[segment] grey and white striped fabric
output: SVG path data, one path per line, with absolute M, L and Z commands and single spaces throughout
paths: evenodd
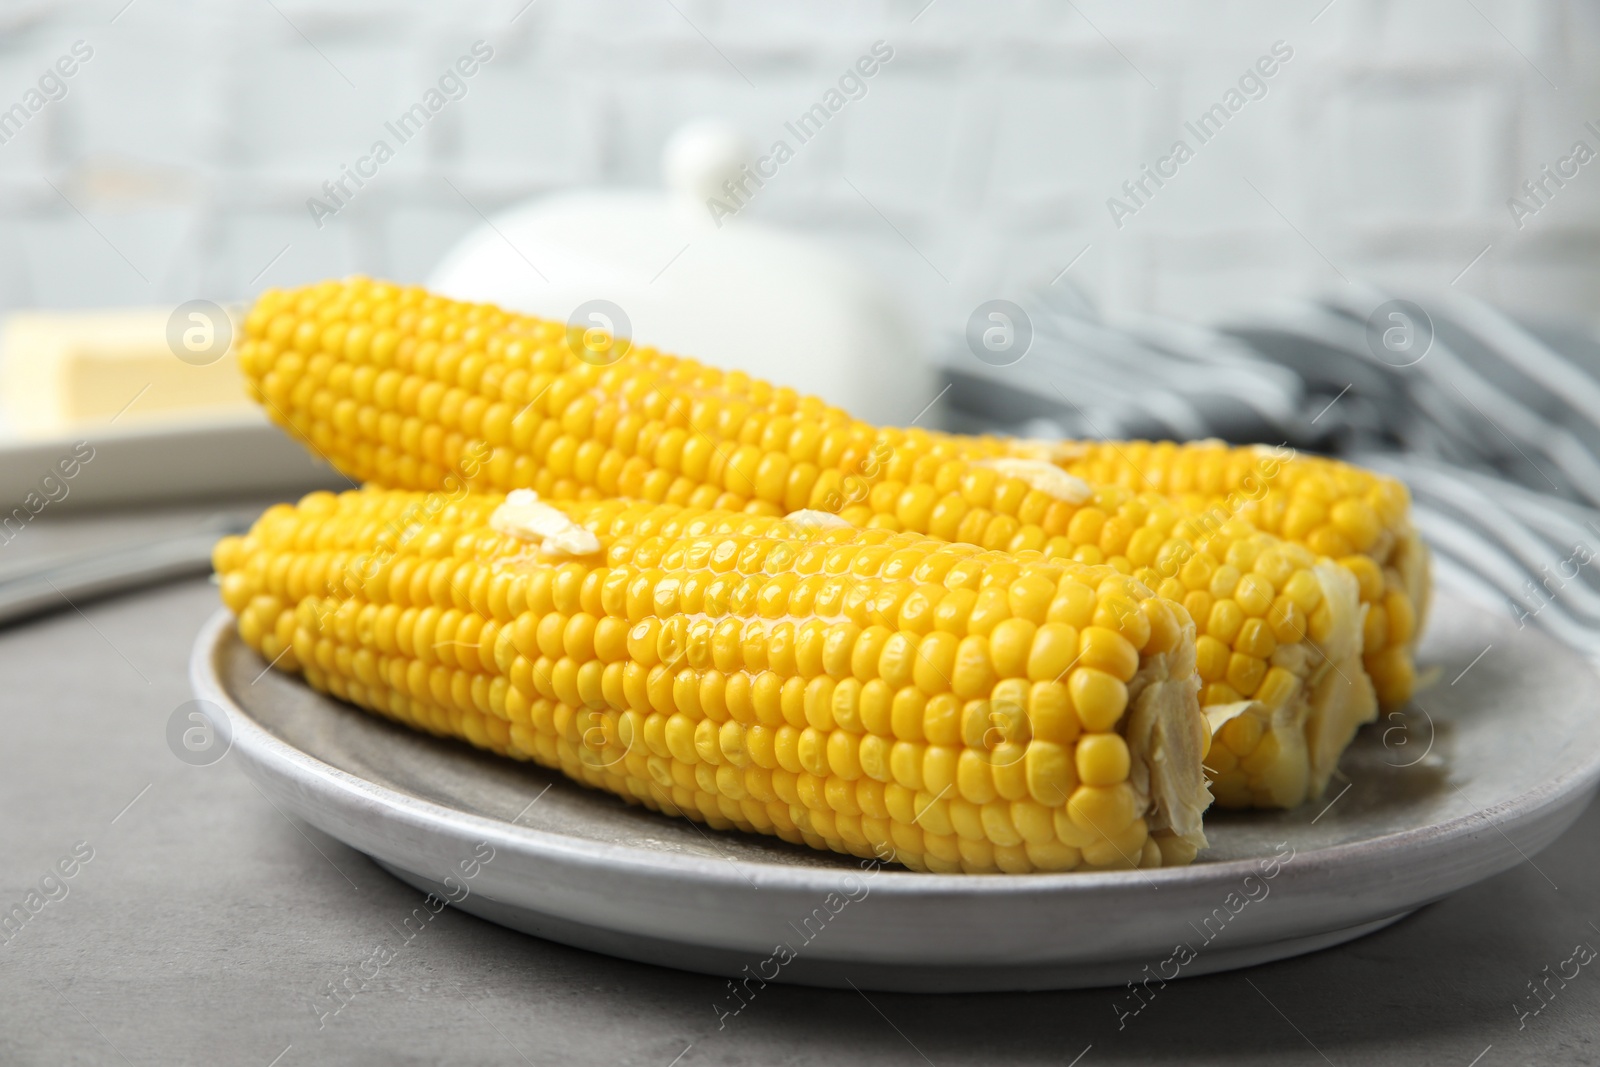
M 1392 473 L 1411 485 L 1418 523 L 1434 550 L 1441 579 L 1527 626 L 1538 626 L 1600 663 L 1600 341 L 1584 330 L 1534 330 L 1482 302 L 1451 292 L 1396 302 L 1397 294 L 1352 285 L 1337 297 L 1279 309 L 1215 329 L 1155 320 L 1110 325 L 1100 321 L 1079 294 L 1052 289 L 1023 302 L 1034 336 L 1026 356 L 1006 367 L 990 366 L 957 338 L 945 354 L 951 424 L 958 429 L 1010 432 L 1034 437 L 1203 438 L 1278 443 L 1344 457 Z

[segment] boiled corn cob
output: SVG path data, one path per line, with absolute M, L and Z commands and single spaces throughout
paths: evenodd
M 1167 494 L 1193 515 L 1213 510 L 1239 517 L 1257 527 L 1338 561 L 1356 576 L 1364 609 L 1364 664 L 1384 707 L 1398 706 L 1408 700 L 1415 684 L 1414 649 L 1427 609 L 1430 592 L 1429 554 L 1409 515 L 1409 492 L 1398 480 L 1331 459 L 1254 446 L 1234 447 L 1213 440 L 1184 444 L 1141 442 L 1055 442 L 1040 449 L 1019 444 L 1024 454 L 1045 455 L 1070 472 L 1090 481 Z
M 224 597 L 246 642 L 282 669 L 300 671 L 313 686 L 412 726 L 561 770 L 573 779 L 670 814 L 857 855 L 889 855 L 918 870 L 1019 872 L 1186 864 L 1204 843 L 1199 818 L 1209 799 L 1200 762 L 1209 736 L 1197 705 L 1194 630 L 1185 610 L 1110 568 L 981 550 L 802 513 L 793 520 L 617 500 L 547 504 L 530 492 L 452 495 L 366 489 L 271 508 L 245 537 L 224 539 L 214 554 Z
M 263 294 L 247 317 L 238 355 L 253 394 L 272 418 L 350 476 L 390 488 L 439 489 L 466 468 L 476 490 L 531 488 L 547 499 L 627 498 L 779 516 L 805 508 L 839 514 L 854 525 L 916 532 L 996 550 L 1043 549 L 1051 537 L 1064 534 L 1075 505 L 1090 498 L 1090 487 L 1043 462 L 1013 470 L 1004 440 L 872 427 L 817 399 L 635 345 L 610 363 L 557 323 L 429 295 L 420 289 L 355 279 Z
M 1050 539 L 1045 554 L 1110 565 L 1185 608 L 1197 625 L 1197 661 L 1202 683 L 1201 702 L 1220 730 L 1206 762 L 1219 806 L 1287 808 L 1321 796 L 1342 754 L 1360 726 L 1377 717 L 1377 699 L 1362 665 L 1362 630 L 1357 577 L 1349 570 L 1301 546 L 1264 534 L 1243 520 L 1211 521 L 1160 495 L 1101 485 L 1090 502 L 1075 511 L 1065 536 Z

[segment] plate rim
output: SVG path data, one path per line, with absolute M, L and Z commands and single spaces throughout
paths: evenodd
M 499 820 L 408 794 L 343 770 L 275 736 L 230 696 L 219 669 L 220 658 L 229 641 L 240 641 L 231 611 L 221 606 L 200 628 L 190 659 L 189 677 L 196 696 L 225 709 L 232 729 L 231 743 L 254 768 L 283 767 L 293 782 L 364 805 L 378 805 L 386 814 L 450 837 L 461 837 L 464 826 L 473 828 L 478 838 L 519 852 L 551 855 L 601 871 L 693 881 L 721 888 L 765 880 L 784 890 L 829 891 L 849 868 L 794 867 L 743 857 L 732 872 L 725 860 L 597 841 L 586 842 L 563 834 Z M 1141 870 L 1004 874 L 947 874 L 903 870 L 881 865 L 873 872 L 874 892 L 896 897 L 925 897 L 1024 894 L 1098 893 L 1121 888 L 1134 892 L 1171 886 L 1192 890 L 1212 885 L 1231 885 L 1257 870 L 1264 856 Z M 1403 857 L 1415 861 L 1419 849 L 1444 849 L 1488 826 L 1497 828 L 1532 818 L 1600 784 L 1599 747 L 1578 764 L 1508 800 L 1442 821 L 1295 853 L 1295 867 L 1303 871 L 1385 863 Z M 1600 676 L 1579 654 L 1560 645 L 1598 681 Z M 559 771 L 536 765 L 542 771 L 572 781 Z

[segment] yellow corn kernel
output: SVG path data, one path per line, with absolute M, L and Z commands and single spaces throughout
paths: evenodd
M 1363 648 L 1369 656 L 1388 648 L 1390 643 L 1389 618 L 1386 606 L 1381 602 L 1368 605 L 1363 625 Z
M 1388 643 L 1397 646 L 1409 645 L 1415 637 L 1415 616 L 1411 601 L 1404 593 L 1395 590 L 1384 597 L 1383 603 L 1388 619 Z
M 1230 647 L 1214 637 L 1208 634 L 1199 638 L 1196 644 L 1198 673 L 1203 682 L 1214 682 L 1222 680 L 1226 675 L 1231 654 Z
M 1077 717 L 1084 730 L 1099 732 L 1112 729 L 1119 720 L 1128 703 L 1128 691 L 1123 680 L 1102 670 L 1089 666 L 1081 666 L 1074 669 L 1069 677 L 1068 688 Z
M 1076 766 L 1081 783 L 1092 786 L 1109 786 L 1125 780 L 1129 774 L 1130 758 L 1128 747 L 1123 738 L 1115 734 L 1096 734 L 1083 737 L 1075 751 Z
M 1307 621 L 1304 611 L 1291 599 L 1284 594 L 1276 598 L 1267 618 L 1274 637 L 1280 644 L 1294 644 L 1304 640 L 1306 633 Z
M 1084 861 L 1090 866 L 1105 869 L 1126 869 L 1139 866 L 1144 854 L 1144 846 L 1149 842 L 1146 820 L 1136 819 L 1117 833 L 1086 846 L 1081 850 Z
M 1097 833 L 1108 838 L 1124 829 L 1139 817 L 1139 799 L 1131 785 L 1124 781 L 1106 786 L 1080 785 L 1073 793 L 1067 807 L 1068 816 L 1081 829 Z
M 1224 724 L 1219 734 L 1220 740 L 1237 758 L 1250 755 L 1260 743 L 1262 735 L 1262 724 L 1260 719 L 1248 712 L 1235 717 Z
M 1227 646 L 1233 644 L 1245 618 L 1244 613 L 1235 601 L 1228 599 L 1217 599 L 1205 624 L 1205 632 Z
M 1258 618 L 1267 614 L 1275 598 L 1275 591 L 1272 585 L 1264 578 L 1254 574 L 1245 574 L 1235 589 L 1233 598 L 1240 611 L 1248 618 Z
M 1404 648 L 1396 646 L 1388 648 L 1374 656 L 1365 659 L 1364 663 L 1380 702 L 1386 705 L 1403 702 L 1413 690 L 1415 683 L 1415 670 L 1410 657 Z
M 1366 552 L 1377 539 L 1382 530 L 1382 522 L 1374 510 L 1364 501 L 1359 498 L 1345 498 L 1336 503 L 1330 510 L 1329 516 L 1333 525 L 1350 543 L 1357 552 Z
M 1382 599 L 1385 587 L 1384 576 L 1378 564 L 1368 556 L 1360 555 L 1346 555 L 1339 560 L 1340 565 L 1355 575 L 1360 587 L 1360 600 L 1365 603 L 1372 603 Z
M 1314 575 L 1308 571 L 1302 570 L 1291 577 L 1284 587 L 1283 591 L 1300 611 L 1308 615 L 1321 605 L 1323 595 L 1321 586 Z
M 1027 676 L 1032 680 L 1038 682 L 1058 681 L 1079 658 L 1080 637 L 1076 628 L 1069 624 L 1058 622 L 1048 622 L 1036 629 L 1030 650 L 1027 665 Z
M 1129 640 L 1116 631 L 1099 626 L 1090 626 L 1083 630 L 1080 637 L 1079 663 L 1084 667 L 1101 671 L 1122 682 L 1130 681 L 1138 667 L 1140 657 L 1138 651 Z
M 1235 652 L 1230 657 L 1226 678 L 1228 685 L 1245 697 L 1255 694 L 1269 667 L 1263 659 L 1241 653 Z
M 1026 708 L 1030 731 L 1035 738 L 1065 745 L 1074 741 L 1080 733 L 1081 723 L 1073 707 L 1068 686 L 1060 682 L 1038 682 L 1029 687 Z
M 1038 628 L 1033 622 L 1022 618 L 1010 618 L 1000 623 L 990 632 L 988 653 L 995 672 L 1002 676 L 1028 676 L 1030 659 Z
M 1124 638 L 1136 653 L 1149 643 L 1151 629 L 1149 621 L 1140 608 L 1140 603 L 1125 595 L 1101 595 L 1094 619 L 1096 627 L 1107 629 Z
M 1259 618 L 1249 618 L 1244 623 L 1234 641 L 1234 647 L 1237 652 L 1264 660 L 1269 659 L 1277 649 L 1278 642 L 1266 620 Z
M 1272 667 L 1266 673 L 1254 694 L 1254 699 L 1258 700 L 1270 710 L 1274 710 L 1284 705 L 1295 696 L 1300 686 L 1300 681 L 1292 672 L 1280 667 Z

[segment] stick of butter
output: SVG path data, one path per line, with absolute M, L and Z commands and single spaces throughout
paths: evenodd
M 168 340 L 171 309 L 122 309 L 73 312 L 22 312 L 7 318 L 0 342 L 0 407 L 13 433 L 25 437 L 52 436 L 82 423 L 104 423 L 114 418 L 120 424 L 254 411 L 235 360 L 230 352 L 178 358 Z M 233 323 L 177 323 L 180 339 L 184 329 L 221 331 L 224 344 Z

